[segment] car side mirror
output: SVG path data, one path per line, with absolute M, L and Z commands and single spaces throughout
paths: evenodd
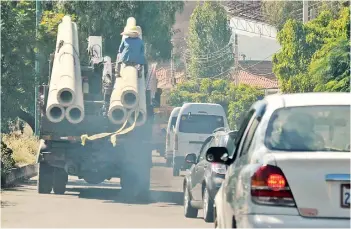
M 226 147 L 211 147 L 207 150 L 206 155 L 206 160 L 209 162 L 214 162 L 224 164 L 229 164 L 230 160 L 229 159 L 229 155 Z
M 185 163 L 189 165 L 194 164 L 196 164 L 196 160 L 197 158 L 196 154 L 192 153 L 188 154 L 187 154 L 185 158 Z

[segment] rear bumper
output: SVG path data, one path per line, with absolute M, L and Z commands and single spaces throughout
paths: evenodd
M 237 228 L 350 228 L 350 219 L 329 219 L 307 218 L 299 216 L 279 215 L 240 215 L 235 217 L 236 219 L 236 224 Z

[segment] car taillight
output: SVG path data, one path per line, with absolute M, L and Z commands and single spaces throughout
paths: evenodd
M 175 134 L 175 142 L 174 140 L 175 147 L 174 145 L 175 150 L 178 150 L 178 136 L 179 135 Z
M 217 163 L 211 163 L 211 168 L 212 172 L 217 173 L 215 174 L 220 174 L 225 175 L 226 173 L 226 165 Z
M 251 178 L 251 196 L 254 203 L 260 204 L 282 206 L 286 206 L 295 207 L 295 202 L 293 196 L 288 183 L 283 173 L 280 168 L 275 166 L 269 165 L 262 166 L 255 172 Z

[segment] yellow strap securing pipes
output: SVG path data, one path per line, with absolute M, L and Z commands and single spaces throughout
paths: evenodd
M 81 144 L 84 146 L 86 142 L 86 140 L 88 140 L 92 141 L 106 137 L 111 136 L 111 144 L 112 142 L 113 146 L 116 146 L 117 138 L 116 136 L 125 134 L 133 130 L 135 127 L 136 122 L 138 117 L 139 112 L 139 108 L 137 105 L 137 109 L 135 111 L 135 118 L 133 124 L 129 127 L 125 129 L 124 129 L 128 122 L 128 120 L 129 116 L 128 117 L 120 129 L 119 128 L 116 132 L 108 133 L 102 133 L 89 136 L 86 133 L 85 135 L 81 135 Z M 131 112 L 129 115 L 131 115 L 133 113 Z

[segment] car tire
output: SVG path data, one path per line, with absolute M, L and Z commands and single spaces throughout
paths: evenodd
M 60 168 L 55 168 L 54 171 L 53 188 L 55 194 L 62 195 L 64 194 L 66 190 L 66 185 L 68 180 L 68 176 L 67 172 L 64 169 Z
M 44 162 L 40 162 L 39 165 L 39 169 L 37 187 L 39 195 L 40 194 L 50 194 L 52 190 L 53 186 L 53 178 L 54 168 L 48 164 Z
M 195 208 L 191 206 L 191 199 L 187 186 L 185 186 L 184 191 L 183 205 L 184 209 L 184 214 L 186 218 L 196 218 L 198 214 L 198 209 Z
M 213 203 L 212 199 L 211 199 L 207 188 L 205 186 L 203 193 L 203 203 L 204 221 L 207 222 L 214 222 L 214 210 Z

